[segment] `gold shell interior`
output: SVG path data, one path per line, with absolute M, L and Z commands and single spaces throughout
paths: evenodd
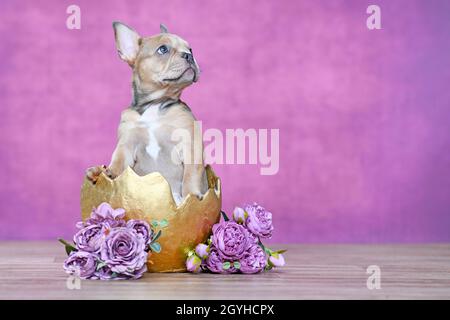
M 180 272 L 186 270 L 185 265 L 186 255 L 188 251 L 194 248 L 196 244 L 206 241 L 211 232 L 212 225 L 218 222 L 220 218 L 221 202 L 221 185 L 220 180 L 214 173 L 209 164 L 206 168 L 209 189 L 201 200 L 192 195 L 188 195 L 178 207 L 173 198 L 170 186 L 166 179 L 157 171 L 144 176 L 139 176 L 129 167 L 114 180 L 102 173 L 95 184 L 86 178 L 83 183 L 81 191 L 81 211 L 83 220 L 89 218 L 93 208 L 104 202 L 108 203 L 114 208 L 124 208 L 126 212 L 125 219 L 137 219 L 146 220 L 149 224 L 154 220 L 168 219 L 168 226 L 162 229 L 162 234 L 158 241 L 161 245 L 162 249 L 160 253 L 150 253 L 147 264 L 149 272 Z

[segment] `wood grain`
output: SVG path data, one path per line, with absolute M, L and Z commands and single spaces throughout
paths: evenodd
M 55 242 L 0 242 L 0 299 L 199 299 L 203 300 L 210 299 L 450 299 L 450 244 L 404 245 L 298 245 L 274 246 L 274 248 L 288 248 L 286 255 L 287 267 L 256 275 L 175 274 L 146 274 L 142 279 L 135 281 L 81 281 L 80 289 L 67 289 L 66 282 L 68 277 L 62 269 L 62 263 L 65 258 L 63 246 Z M 365 271 L 369 265 L 378 265 L 381 269 L 381 289 L 368 290 L 366 284 L 368 275 Z

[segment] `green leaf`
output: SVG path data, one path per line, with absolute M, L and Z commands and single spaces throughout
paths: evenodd
M 154 242 L 158 240 L 161 235 L 162 231 L 160 229 L 155 236 L 153 238 L 151 242 L 153 243 Z
M 151 226 L 154 228 L 158 227 L 159 223 L 157 220 L 153 220 L 151 223 Z
M 65 246 L 65 250 L 68 256 L 73 251 L 78 251 L 75 246 L 71 244 L 65 240 L 61 238 L 60 238 L 57 240 Z
M 224 262 L 222 266 L 223 270 L 228 270 L 231 266 L 230 262 L 226 261 L 228 262 Z
M 111 275 L 112 279 L 113 278 L 117 277 L 117 273 L 115 272 L 114 271 Z
M 223 217 L 224 221 L 229 221 L 229 219 L 225 212 L 223 211 L 221 211 L 221 213 Z
M 154 242 L 150 244 L 150 249 L 151 247 L 152 252 L 156 252 L 157 253 L 161 252 L 161 246 L 158 242 Z
M 72 247 L 68 246 L 65 246 L 65 251 L 67 255 L 70 255 L 72 251 L 78 251 Z
M 286 252 L 288 250 L 286 249 L 281 249 L 283 250 L 279 250 L 275 251 L 276 253 L 281 254 Z
M 64 245 L 66 246 L 70 246 L 75 248 L 74 245 L 61 238 L 58 238 L 58 241 Z
M 272 252 L 274 252 L 270 249 L 264 246 L 264 245 L 260 240 L 259 243 L 258 243 L 263 250 L 264 250 L 266 254 L 271 255 Z
M 97 271 L 101 269 L 102 268 L 107 265 L 107 263 L 103 261 L 100 260 L 97 265 L 96 269 Z
M 240 269 L 241 265 L 239 261 L 234 261 L 234 263 L 233 264 L 236 269 Z
M 160 227 L 163 228 L 167 227 L 169 223 L 167 219 L 164 219 L 160 221 L 159 224 Z

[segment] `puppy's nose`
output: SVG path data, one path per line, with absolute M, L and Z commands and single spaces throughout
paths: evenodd
M 187 60 L 189 63 L 193 63 L 194 62 L 193 57 L 194 56 L 190 53 L 184 52 L 182 52 L 181 56 L 182 58 Z

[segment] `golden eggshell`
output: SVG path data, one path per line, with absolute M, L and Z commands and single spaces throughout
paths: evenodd
M 201 201 L 194 195 L 188 195 L 178 207 L 173 199 L 170 186 L 166 179 L 158 171 L 140 177 L 129 167 L 115 179 L 111 179 L 102 173 L 94 184 L 85 177 L 81 191 L 81 211 L 83 220 L 89 218 L 93 209 L 103 202 L 107 202 L 114 208 L 122 208 L 126 209 L 125 220 L 138 219 L 145 220 L 150 224 L 155 220 L 167 219 L 169 225 L 162 229 L 162 234 L 158 241 L 162 248 L 160 253 L 149 253 L 147 264 L 149 272 L 179 272 L 186 271 L 185 263 L 188 251 L 193 249 L 198 243 L 205 242 L 209 236 L 213 225 L 219 221 L 221 208 L 221 185 L 220 180 L 214 173 L 210 166 L 206 166 L 206 170 L 209 188 Z

